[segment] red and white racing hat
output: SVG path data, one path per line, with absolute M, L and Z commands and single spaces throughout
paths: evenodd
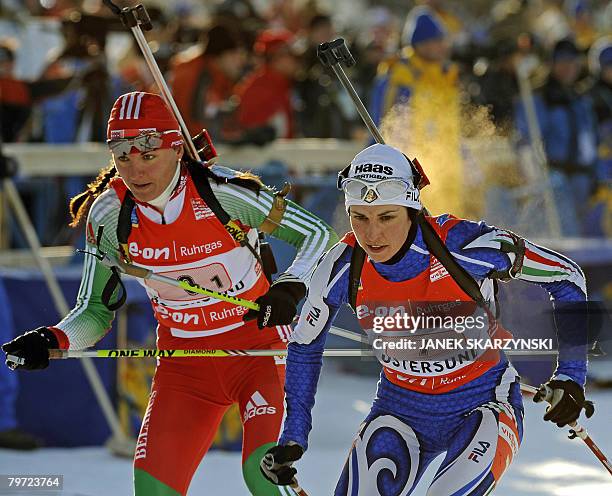
M 139 153 L 161 148 L 170 148 L 185 144 L 178 122 L 170 109 L 160 95 L 143 92 L 130 92 L 119 97 L 113 105 L 107 127 L 107 142 L 114 154 Z

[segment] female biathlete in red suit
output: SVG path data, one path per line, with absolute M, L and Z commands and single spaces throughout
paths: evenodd
M 98 226 L 104 226 L 100 250 L 174 279 L 182 279 L 206 288 L 259 302 L 261 309 L 255 320 L 245 320 L 245 308 L 149 280 L 143 281 L 158 323 L 157 344 L 159 349 L 284 349 L 297 304 L 305 294 L 305 281 L 321 254 L 338 240 L 330 226 L 290 201 L 272 235 L 295 246 L 298 253 L 291 266 L 270 285 L 256 256 L 259 228 L 272 210 L 274 194 L 253 177 L 220 166 L 205 170 L 203 165 L 184 160 L 183 141 L 177 121 L 159 95 L 135 92 L 122 95 L 114 104 L 108 125 L 108 140 L 113 162 L 71 205 L 75 224 L 89 212 L 87 222 L 87 250 L 94 253 Z M 134 485 L 136 496 L 185 495 L 193 475 L 210 445 L 224 413 L 234 402 L 239 405 L 243 426 L 243 477 L 251 493 L 260 496 L 295 494 L 289 487 L 277 487 L 265 480 L 258 467 L 259 459 L 278 437 L 283 413 L 284 360 L 272 357 L 232 357 L 221 360 L 208 358 L 159 358 L 148 406 L 141 428 L 134 459 Z M 92 346 L 106 334 L 114 317 L 113 304 L 102 297 L 112 272 L 93 256 L 87 254 L 76 305 L 64 319 L 53 327 L 42 327 L 29 332 L 2 346 L 6 352 L 26 359 L 22 369 L 46 368 L 50 348 L 81 349 Z M 196 181 L 206 181 L 215 198 L 233 222 L 223 224 L 201 195 Z M 128 216 L 131 227 L 127 241 L 121 242 L 117 229 L 124 201 L 134 202 Z M 251 246 L 239 241 L 239 233 Z

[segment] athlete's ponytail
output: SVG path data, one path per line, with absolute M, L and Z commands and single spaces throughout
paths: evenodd
M 101 169 L 98 175 L 94 181 L 90 183 L 85 191 L 73 197 L 70 202 L 69 209 L 72 220 L 69 225 L 72 227 L 77 227 L 82 219 L 86 217 L 93 202 L 108 186 L 111 179 L 117 175 L 116 168 L 112 162 L 108 167 Z
M 252 191 L 258 194 L 261 190 L 266 188 L 260 177 L 253 173 L 248 171 L 239 171 L 235 177 L 229 178 L 215 174 L 211 169 L 211 167 L 202 167 L 200 163 L 194 161 L 185 154 L 184 154 L 181 160 L 190 172 L 195 168 L 200 168 L 204 171 L 206 176 L 211 179 L 217 184 L 223 184 L 228 183 L 243 187 Z

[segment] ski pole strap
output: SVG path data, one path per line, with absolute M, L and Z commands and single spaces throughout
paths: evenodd
M 132 227 L 132 213 L 136 203 L 131 193 L 128 189 L 121 204 L 118 219 L 116 233 L 120 251 L 124 261 L 129 262 L 131 261 L 129 254 L 128 240 Z
M 120 255 L 125 262 L 130 262 L 128 243 L 128 239 L 132 228 L 132 212 L 135 205 L 135 201 L 129 190 L 127 191 L 121 205 L 118 218 L 116 233 L 119 246 Z M 119 270 L 115 267 L 111 267 L 111 276 L 106 283 L 101 296 L 102 303 L 111 311 L 116 311 L 125 303 L 127 296 L 127 292 L 125 287 L 121 280 Z M 117 301 L 111 304 L 111 299 L 113 294 L 118 287 L 120 287 L 120 296 Z
M 356 311 L 356 300 L 359 287 L 361 274 L 366 255 L 365 250 L 356 242 L 353 248 L 349 269 L 349 304 L 354 311 Z
M 271 209 L 262 223 L 258 228 L 258 230 L 267 234 L 270 234 L 279 226 L 286 209 L 287 203 L 285 198 L 291 190 L 291 184 L 286 182 L 280 192 L 275 193 Z
M 103 290 L 101 296 L 102 303 L 111 311 L 116 311 L 125 303 L 127 296 L 127 291 L 121 279 L 119 271 L 116 267 L 111 267 L 110 269 L 112 273 Z M 111 303 L 112 296 L 118 287 L 120 290 L 118 298 L 114 303 Z
M 486 308 L 486 302 L 480 290 L 480 288 L 472 276 L 458 263 L 425 217 L 422 211 L 418 211 L 415 218 L 421 229 L 423 239 L 429 250 L 445 268 L 462 290 L 480 306 Z
M 511 237 L 514 243 L 501 243 L 500 250 L 505 253 L 515 253 L 515 258 L 511 267 L 502 271 L 495 270 L 490 273 L 489 277 L 493 279 L 498 279 L 504 282 L 506 282 L 517 277 L 520 273 L 522 269 L 526 250 L 525 244 L 525 240 L 511 231 L 506 231 Z

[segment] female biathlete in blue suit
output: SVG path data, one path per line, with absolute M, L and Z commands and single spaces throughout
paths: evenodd
M 289 346 L 285 386 L 287 415 L 279 443 L 265 454 L 260 467 L 268 479 L 277 484 L 287 484 L 297 474 L 292 464 L 307 450 L 311 416 L 327 333 L 340 305 L 351 302 L 364 329 L 372 329 L 372 315 L 379 311 L 381 301 L 391 306 L 400 303 L 430 302 L 423 307 L 438 308 L 434 302 L 466 301 L 465 308 L 481 309 L 465 281 L 471 281 L 486 306 L 487 332 L 499 337 L 508 335 L 494 319 L 493 280 L 514 278 L 539 284 L 553 299 L 560 350 L 557 368 L 548 384 L 555 394 L 544 418 L 562 426 L 577 419 L 583 407 L 589 417 L 593 406 L 584 399 L 584 386 L 586 374 L 586 318 L 584 312 L 558 312 L 568 307 L 582 305 L 586 299 L 585 278 L 579 266 L 563 255 L 525 240 L 510 231 L 447 215 L 430 217 L 423 214 L 418 187 L 418 170 L 398 149 L 378 143 L 361 151 L 340 175 L 339 184 L 345 193 L 345 204 L 353 229 L 320 260 L 312 278 L 307 300 Z M 428 496 L 490 495 L 517 452 L 523 435 L 523 408 L 518 375 L 501 350 L 487 350 L 478 358 L 460 351 L 437 360 L 402 359 L 387 350 L 376 354 L 383 366 L 375 400 L 354 441 L 334 494 L 343 496 L 410 495 L 429 463 L 442 452 L 446 455 L 427 491 Z M 360 263 L 354 253 L 362 250 L 365 254 Z

